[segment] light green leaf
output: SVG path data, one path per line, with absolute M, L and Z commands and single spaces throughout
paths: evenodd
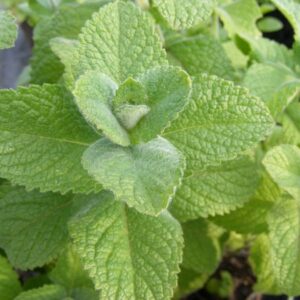
M 212 37 L 208 35 L 201 34 L 194 37 L 183 38 L 176 41 L 166 46 L 169 53 L 179 61 L 181 65 L 190 75 L 195 76 L 200 74 L 204 72 L 212 75 L 216 75 L 226 79 L 232 79 L 234 71 L 232 66 L 220 42 Z
M 59 253 L 65 245 L 68 239 L 67 222 L 70 215 L 70 209 L 72 200 L 72 196 L 62 196 L 58 194 L 50 193 L 39 193 L 35 191 L 28 193 L 22 188 L 16 190 L 7 194 L 0 202 L 0 244 L 7 254 L 12 265 L 21 269 L 31 269 L 45 264 L 53 260 Z
M 183 179 L 182 184 L 179 188 L 171 205 L 171 211 L 173 215 L 181 221 L 185 221 L 202 217 L 207 217 L 210 215 L 223 214 L 243 205 L 255 192 L 258 182 L 258 176 L 256 172 L 256 165 L 249 159 L 244 157 L 237 160 L 226 162 L 216 167 L 209 167 L 205 169 L 194 170 L 190 175 L 188 173 Z
M 269 151 L 264 158 L 263 163 L 266 168 L 268 172 L 274 180 L 281 188 L 285 190 L 297 199 L 300 199 L 300 150 L 297 146 L 289 145 L 282 145 L 274 148 Z
M 292 26 L 294 30 L 294 36 L 296 40 L 300 40 L 300 3 L 297 3 L 293 0 L 271 0 L 288 20 Z
M 272 17 L 269 16 L 265 17 L 260 20 L 259 19 L 258 25 L 257 23 L 259 29 L 263 32 L 275 32 L 280 30 L 283 28 L 283 24 L 279 19 Z
M 24 185 L 29 189 L 38 188 L 42 191 L 58 191 L 65 193 L 71 190 L 75 192 L 87 193 L 93 191 L 99 191 L 102 187 L 94 181 L 81 166 L 80 160 L 85 149 L 99 137 L 85 122 L 79 113 L 70 94 L 61 87 L 54 85 L 46 85 L 42 86 L 31 86 L 27 88 L 20 88 L 15 91 L 11 90 L 0 90 L 0 176 L 8 179 L 17 184 Z
M 202 219 L 197 219 L 199 220 L 192 221 L 182 224 L 184 236 L 184 242 L 183 263 L 182 265 L 186 268 L 194 271 L 200 274 L 210 274 L 214 272 L 218 265 L 221 259 L 221 251 L 220 246 L 216 238 L 211 235 L 209 231 L 209 224 L 206 220 Z
M 31 61 L 32 68 L 31 75 L 31 82 L 36 84 L 49 83 L 55 83 L 59 81 L 64 71 L 64 67 L 59 58 L 55 55 L 51 49 L 50 42 L 52 38 L 61 37 L 72 40 L 76 39 L 82 27 L 86 21 L 92 14 L 95 11 L 99 10 L 99 4 L 76 4 L 74 3 L 61 6 L 50 18 L 42 18 L 35 28 L 34 35 L 34 40 L 33 55 Z
M 150 68 L 167 63 L 165 54 L 159 37 L 155 30 L 155 25 L 150 16 L 138 9 L 133 3 L 118 1 L 114 3 L 107 5 L 100 9 L 99 13 L 95 13 L 92 18 L 85 24 L 79 37 L 80 44 L 74 56 L 73 73 L 75 79 L 87 71 L 93 70 L 97 70 L 107 75 L 118 84 L 121 83 L 129 77 L 134 77 Z
M 17 27 L 16 20 L 9 12 L 5 11 L 0 11 L 0 49 L 3 49 L 13 47 L 16 39 L 17 37 Z
M 136 145 L 126 148 L 116 145 L 105 139 L 101 139 L 90 147 L 84 154 L 82 160 L 84 168 L 99 182 L 103 184 L 104 188 L 113 191 L 117 200 L 126 202 L 130 207 L 134 207 L 140 212 L 153 215 L 157 215 L 168 206 L 170 200 L 174 194 L 177 186 L 180 182 L 184 168 L 184 159 L 175 147 L 166 140 L 162 138 L 158 138 L 145 144 Z
M 269 64 L 253 64 L 248 70 L 245 76 L 244 81 L 244 85 L 249 88 L 253 95 L 260 97 L 268 106 L 273 116 L 275 117 L 285 109 L 290 102 L 299 94 L 300 90 L 300 79 L 296 77 L 295 73 L 291 70 L 285 66 L 281 65 Z
M 12 267 L 9 263 L 4 257 L 0 256 L 0 299 L 10 300 L 14 300 L 16 296 L 20 293 L 22 289 L 16 272 L 14 271 Z
M 214 2 L 213 0 L 188 0 L 190 1 L 182 0 L 151 0 L 152 6 L 161 16 L 167 22 L 170 27 L 176 30 L 181 30 L 190 28 L 195 26 L 202 22 L 207 21 L 212 14 L 213 10 Z
M 214 76 L 202 75 L 194 78 L 192 99 L 186 108 L 180 115 L 162 135 L 172 142 L 186 157 L 189 170 L 202 168 L 205 166 L 219 164 L 220 161 L 232 159 L 244 151 L 255 146 L 259 141 L 263 140 L 273 127 L 273 121 L 267 109 L 262 101 L 250 95 L 247 89 L 236 86 L 231 82 L 220 79 Z
M 300 295 L 300 248 L 299 244 L 300 214 L 299 197 L 297 201 L 283 198 L 274 208 L 270 214 L 268 219 L 270 244 L 271 246 L 269 259 L 271 260 L 273 272 L 280 291 L 280 292 L 291 296 Z
M 256 0 L 238 0 L 226 5 L 217 7 L 216 12 L 220 17 L 224 24 L 224 26 L 231 38 L 234 34 L 238 34 L 242 36 L 246 36 L 250 35 L 254 36 L 258 36 L 262 35 L 256 26 L 256 21 L 263 16 L 262 15 L 259 7 Z
M 254 273 L 257 278 L 257 282 L 254 287 L 255 291 L 266 294 L 275 295 L 279 295 L 283 292 L 278 288 L 274 274 L 272 263 L 270 259 L 270 252 L 271 246 L 269 239 L 267 235 L 261 235 L 256 238 L 254 243 L 251 248 L 251 251 L 249 259 Z
M 124 146 L 129 146 L 130 141 L 126 131 L 120 124 L 112 112 L 111 107 L 111 102 L 115 94 L 117 86 L 107 75 L 94 71 L 88 71 L 76 81 L 73 93 L 75 97 L 75 100 L 80 110 L 88 122 L 92 124 L 98 130 L 102 130 L 105 136 L 106 136 L 115 143 Z
M 66 292 L 63 287 L 56 285 L 46 285 L 40 288 L 30 290 L 23 292 L 16 297 L 15 300 L 70 300 L 70 298 L 67 298 L 67 296 Z
M 74 251 L 71 246 L 67 246 L 63 253 L 57 261 L 55 266 L 49 274 L 49 277 L 52 282 L 58 285 L 64 286 L 70 295 L 71 294 L 76 293 L 76 289 L 82 288 L 86 288 L 93 289 L 93 284 L 87 273 L 84 269 L 79 257 Z
M 164 66 L 164 67 L 155 68 L 148 71 L 137 78 L 141 82 L 145 89 L 147 97 L 147 102 L 145 103 L 150 109 L 149 113 L 144 116 L 130 132 L 131 139 L 134 143 L 143 142 L 147 142 L 161 134 L 178 116 L 188 104 L 192 84 L 188 74 L 179 68 L 175 67 Z
M 210 220 L 229 231 L 234 231 L 241 234 L 257 234 L 263 232 L 267 232 L 267 216 L 274 204 L 279 199 L 281 195 L 281 191 L 266 172 L 264 172 L 259 186 L 254 196 L 244 205 L 242 207 L 222 216 L 217 216 L 210 218 Z
M 86 268 L 96 284 L 96 288 L 101 289 L 101 298 L 108 299 L 136 300 L 141 299 L 165 300 L 171 298 L 176 283 L 176 279 L 182 257 L 183 238 L 179 223 L 169 215 L 167 211 L 157 217 L 140 214 L 135 209 L 130 209 L 123 203 L 114 201 L 111 193 L 103 193 L 90 197 L 86 208 L 70 223 L 70 230 L 76 249 L 81 257 Z

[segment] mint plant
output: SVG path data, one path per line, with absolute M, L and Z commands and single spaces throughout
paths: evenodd
M 300 142 L 300 109 L 299 2 L 290 0 L 266 1 L 263 5 L 254 0 L 210 1 L 126 1 L 118 0 L 75 3 L 57 2 L 53 13 L 35 19 L 34 44 L 29 84 L 13 90 L 0 90 L 0 248 L 0 298 L 9 300 L 44 299 L 177 299 L 203 287 L 223 295 L 229 291 L 233 280 L 228 273 L 222 272 L 218 280 L 210 278 L 216 271 L 224 255 L 244 247 L 250 248 L 249 261 L 257 278 L 255 289 L 258 293 L 300 295 L 299 252 Z M 294 28 L 295 42 L 292 49 L 263 37 L 256 24 L 266 9 L 280 10 Z M 8 30 L 10 41 L 0 33 L 0 45 L 10 46 L 14 36 Z M 38 274 L 21 282 L 23 271 L 35 270 Z M 14 27 L 0 13 L 0 26 Z

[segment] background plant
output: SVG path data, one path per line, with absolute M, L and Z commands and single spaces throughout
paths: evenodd
M 256 291 L 262 293 L 300 295 L 299 203 L 300 191 L 300 137 L 299 76 L 300 2 L 288 0 L 257 1 L 253 0 L 209 1 L 152 0 L 148 1 L 101 1 L 85 2 L 63 1 L 5 1 L 11 12 L 0 12 L 0 48 L 11 47 L 16 36 L 16 16 L 19 21 L 26 19 L 34 26 L 34 44 L 29 75 L 16 90 L 0 90 L 0 205 L 0 245 L 3 250 L 0 257 L 0 299 L 163 299 L 180 298 L 205 285 L 207 290 L 224 298 L 231 292 L 232 280 L 229 274 L 222 272 L 218 278 L 211 278 L 224 256 L 241 248 L 251 249 L 249 261 L 257 278 Z M 294 30 L 294 42 L 290 48 L 262 36 L 262 32 L 278 31 L 283 25 L 279 20 L 266 14 L 276 9 L 283 14 Z M 25 270 L 34 270 L 30 279 L 23 279 L 22 286 L 15 271 L 22 275 Z

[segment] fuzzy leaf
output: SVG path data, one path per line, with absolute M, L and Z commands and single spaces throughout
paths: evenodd
M 224 24 L 225 29 L 227 30 L 230 36 L 234 36 L 234 34 L 238 34 L 242 36 L 246 36 L 250 35 L 254 36 L 258 36 L 262 35 L 256 26 L 256 21 L 262 16 L 260 8 L 255 0 L 237 0 L 225 5 L 217 8 L 217 12 Z
M 102 193 L 88 199 L 87 206 L 70 224 L 70 230 L 77 250 L 81 257 L 85 267 L 96 284 L 96 288 L 101 289 L 101 299 L 150 299 L 163 300 L 170 299 L 173 293 L 173 289 L 176 284 L 176 275 L 179 271 L 179 263 L 181 263 L 183 242 L 182 233 L 179 223 L 166 212 L 157 217 L 147 216 L 127 207 L 124 203 L 114 201 L 111 193 Z
M 55 13 L 49 18 L 42 18 L 35 28 L 34 35 L 34 40 L 33 55 L 31 61 L 32 70 L 31 73 L 31 82 L 36 84 L 49 83 L 54 83 L 58 82 L 63 74 L 64 67 L 60 60 L 53 52 L 50 45 L 50 40 L 57 37 L 61 37 L 74 40 L 76 39 L 82 27 L 86 21 L 92 14 L 95 11 L 99 10 L 99 0 L 97 4 L 69 4 L 59 7 Z
M 297 146 L 289 145 L 282 145 L 274 148 L 269 151 L 264 158 L 263 163 L 266 168 L 268 172 L 274 180 L 281 188 L 285 190 L 297 199 L 300 199 L 300 150 Z
M 200 74 L 204 72 L 212 75 L 216 75 L 226 79 L 232 79 L 233 77 L 234 71 L 230 61 L 227 56 L 220 42 L 208 35 L 201 34 L 195 37 L 183 38 L 167 46 L 169 52 L 181 65 L 190 75 L 195 76 Z
M 80 110 L 88 122 L 89 122 L 98 130 L 102 130 L 104 135 L 106 136 L 115 143 L 124 146 L 128 146 L 130 143 L 126 130 L 121 126 L 111 110 L 111 102 L 115 94 L 117 86 L 109 77 L 96 71 L 88 71 L 76 81 L 74 92 L 75 100 Z
M 90 147 L 84 154 L 82 160 L 84 168 L 100 183 L 103 184 L 104 188 L 113 191 L 117 200 L 124 201 L 131 207 L 133 207 L 143 213 L 154 215 L 158 214 L 167 207 L 183 174 L 184 164 L 184 160 L 182 156 L 173 145 L 163 138 L 158 138 L 146 144 L 137 145 L 126 148 L 116 145 L 105 139 L 101 139 Z
M 107 75 L 118 84 L 121 83 L 129 77 L 134 77 L 150 68 L 167 63 L 165 53 L 162 49 L 162 45 L 159 37 L 155 31 L 153 20 L 145 13 L 139 10 L 134 4 L 128 2 L 118 1 L 114 3 L 107 5 L 100 9 L 99 13 L 95 13 L 92 18 L 85 24 L 79 37 L 79 45 L 75 54 L 72 70 L 75 79 L 87 71 L 93 70 L 97 70 Z
M 277 283 L 279 287 L 280 292 L 292 296 L 300 295 L 300 247 L 299 243 L 300 227 L 300 214 L 299 197 L 297 201 L 288 199 L 281 199 L 274 208 L 268 218 L 270 244 L 271 246 L 269 259 L 271 260 L 273 272 Z
M 0 176 L 8 179 L 17 184 L 24 185 L 29 189 L 38 188 L 42 191 L 59 191 L 63 193 L 70 191 L 86 193 L 92 191 L 99 191 L 102 187 L 94 181 L 81 166 L 80 160 L 85 149 L 99 137 L 85 122 L 79 113 L 70 94 L 61 87 L 54 85 L 46 85 L 42 86 L 31 86 L 27 88 L 20 88 L 16 91 L 10 90 L 0 90 Z
M 3 49 L 13 47 L 16 39 L 17 37 L 17 27 L 16 20 L 11 14 L 6 11 L 0 11 L 0 49 Z
M 258 182 L 258 178 L 256 170 L 256 165 L 249 159 L 245 157 L 244 158 L 232 161 L 225 162 L 221 165 L 216 167 L 209 167 L 206 169 L 193 171 L 193 173 L 183 178 L 182 184 L 176 193 L 175 197 L 171 205 L 171 211 L 173 215 L 181 221 L 185 221 L 202 217 L 207 217 L 210 215 L 223 214 L 243 205 L 255 192 Z
M 152 7 L 159 12 L 163 19 L 168 23 L 170 27 L 176 30 L 181 30 L 190 28 L 195 26 L 202 22 L 207 21 L 212 14 L 213 10 L 214 0 L 188 0 L 190 1 L 182 0 L 152 0 Z
M 188 170 L 203 168 L 205 166 L 219 164 L 220 161 L 232 159 L 242 152 L 254 146 L 260 141 L 269 133 L 273 126 L 273 121 L 265 105 L 258 99 L 250 95 L 247 89 L 236 86 L 231 82 L 220 79 L 214 76 L 202 75 L 194 78 L 192 99 L 186 108 L 164 133 L 163 136 L 169 140 L 186 156 L 187 160 Z
M 188 103 L 192 84 L 190 79 L 186 72 L 176 67 L 163 66 L 163 67 L 155 68 L 148 71 L 138 77 L 138 81 L 144 86 L 147 97 L 147 102 L 145 103 L 150 109 L 149 113 L 144 116 L 130 132 L 130 136 L 134 143 L 141 142 L 147 142 L 156 137 L 177 118 L 180 112 L 184 110 Z
M 286 66 L 270 64 L 253 64 L 248 70 L 244 79 L 244 85 L 249 88 L 253 95 L 260 97 L 267 105 L 271 112 L 274 117 L 281 113 L 294 98 L 299 94 L 300 90 L 300 79 L 296 77 L 293 71 L 286 67 Z
M 15 298 L 21 291 L 22 290 L 21 285 L 18 279 L 18 275 L 9 263 L 6 258 L 0 256 L 0 299 L 10 300 L 14 300 Z
M 45 264 L 54 259 L 65 245 L 68 239 L 67 222 L 70 215 L 71 196 L 62 196 L 58 194 L 50 193 L 41 194 L 35 191 L 28 193 L 23 189 L 19 188 L 13 192 L 8 193 L 0 202 L 0 245 L 5 250 L 12 265 L 21 269 L 31 269 Z

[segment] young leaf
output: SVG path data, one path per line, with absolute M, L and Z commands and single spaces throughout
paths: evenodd
M 179 271 L 179 263 L 181 263 L 183 242 L 182 233 L 179 223 L 166 212 L 157 217 L 148 216 L 140 214 L 133 209 L 128 208 L 124 203 L 114 201 L 111 193 L 102 193 L 88 198 L 87 207 L 70 222 L 70 230 L 76 249 L 80 255 L 86 268 L 96 284 L 96 288 L 101 289 L 101 299 L 137 299 L 170 299 L 176 284 L 176 275 Z
M 186 268 L 194 271 L 200 274 L 211 274 L 216 269 L 219 262 L 221 258 L 221 250 L 217 240 L 210 235 L 209 230 L 209 224 L 206 220 L 202 219 L 197 219 L 199 220 L 192 221 L 182 224 L 184 236 L 184 243 L 185 245 L 183 255 L 183 261 L 182 265 Z
M 63 74 L 64 67 L 60 60 L 53 52 L 50 45 L 50 40 L 57 37 L 61 37 L 73 40 L 77 38 L 81 28 L 89 17 L 91 16 L 93 12 L 99 9 L 99 0 L 96 4 L 69 4 L 61 6 L 52 17 L 42 19 L 35 28 L 34 35 L 34 40 L 33 55 L 31 61 L 32 70 L 31 73 L 31 82 L 36 84 L 49 83 L 57 83 Z
M 85 122 L 79 113 L 70 94 L 66 92 L 64 88 L 54 85 L 46 85 L 42 86 L 31 86 L 27 88 L 20 88 L 16 91 L 10 90 L 0 90 L 0 176 L 8 179 L 17 184 L 24 185 L 29 189 L 38 188 L 42 191 L 59 191 L 63 193 L 70 191 L 85 193 L 101 190 L 101 186 L 94 181 L 81 166 L 80 160 L 85 149 L 99 137 Z
M 103 184 L 104 188 L 113 191 L 117 200 L 126 202 L 130 207 L 134 207 L 140 212 L 153 215 L 157 215 L 168 206 L 169 202 L 175 191 L 182 177 L 184 168 L 184 159 L 179 151 L 171 144 L 166 140 L 162 138 L 158 138 L 145 144 L 136 145 L 126 148 L 116 145 L 105 139 L 100 140 L 87 149 L 82 158 L 83 166 L 99 183 Z
M 12 265 L 21 269 L 31 269 L 45 264 L 54 259 L 65 245 L 68 239 L 67 224 L 70 215 L 70 211 L 72 196 L 62 196 L 58 194 L 50 193 L 41 194 L 35 191 L 28 193 L 22 188 L 19 188 L 13 192 L 8 193 L 0 202 L 0 245 L 5 250 Z
M 294 35 L 295 39 L 299 41 L 300 39 L 300 3 L 296 3 L 296 1 L 288 0 L 271 0 L 277 7 L 288 20 L 293 27 L 294 31 Z
M 74 63 L 72 67 L 72 71 L 75 79 L 87 71 L 94 70 L 98 70 L 107 75 L 118 84 L 121 83 L 129 77 L 134 77 L 150 68 L 167 63 L 165 52 L 163 51 L 161 41 L 155 31 L 153 20 L 147 14 L 142 12 L 132 3 L 120 1 L 119 0 L 100 9 L 99 13 L 94 14 L 91 20 L 89 20 L 83 28 L 79 38 L 80 43 L 74 57 Z
M 17 26 L 15 18 L 9 13 L 5 11 L 0 11 L 0 49 L 3 49 L 13 47 L 16 39 L 17 37 Z
M 235 158 L 239 154 L 252 147 L 264 138 L 270 131 L 273 126 L 273 121 L 265 105 L 258 99 L 250 95 L 247 89 L 236 86 L 231 82 L 220 79 L 214 76 L 202 75 L 194 78 L 192 98 L 185 110 L 180 114 L 179 118 L 172 122 L 171 126 L 164 131 L 163 136 L 172 142 L 187 158 L 187 165 L 189 170 L 200 169 L 205 166 L 219 164 L 221 161 Z
M 230 61 L 227 56 L 220 42 L 212 37 L 208 35 L 201 34 L 194 37 L 183 38 L 166 46 L 169 53 L 178 60 L 183 68 L 192 76 L 196 76 L 204 72 L 212 75 L 216 75 L 226 79 L 232 79 L 233 77 L 234 71 Z
M 144 116 L 130 132 L 131 139 L 136 143 L 139 142 L 147 142 L 156 137 L 163 132 L 166 127 L 170 126 L 171 122 L 178 117 L 179 113 L 188 105 L 192 82 L 186 72 L 176 67 L 164 66 L 149 70 L 137 78 L 138 80 L 144 86 L 147 97 L 147 101 L 146 103 L 150 110 L 149 113 Z
M 62 287 L 58 285 L 45 285 L 43 287 L 26 291 L 23 292 L 17 296 L 14 300 L 71 300 L 73 299 L 67 298 L 66 292 L 63 287 Z
M 117 86 L 107 75 L 94 71 L 88 71 L 76 81 L 73 93 L 75 97 L 75 101 L 86 120 L 92 124 L 98 130 L 102 130 L 105 136 L 107 137 L 115 143 L 124 146 L 129 146 L 130 141 L 126 131 L 120 124 L 112 112 L 111 106 L 111 102 L 115 94 Z
M 238 34 L 242 36 L 247 36 L 249 35 L 254 36 L 258 36 L 262 35 L 256 26 L 256 21 L 263 16 L 262 15 L 259 7 L 256 0 L 236 0 L 231 3 L 217 8 L 217 12 L 224 24 L 224 26 L 231 38 L 234 34 Z
M 274 148 L 269 151 L 264 158 L 263 163 L 266 168 L 268 172 L 274 180 L 281 188 L 285 190 L 297 199 L 300 199 L 300 150 L 297 146 L 289 145 L 282 145 Z
M 269 259 L 271 260 L 274 274 L 277 283 L 279 287 L 280 292 L 292 296 L 300 295 L 300 248 L 299 243 L 300 213 L 299 198 L 295 200 L 283 199 L 278 203 L 271 212 L 268 219 L 270 244 L 271 244 L 270 255 Z
M 275 295 L 279 295 L 282 293 L 278 287 L 274 274 L 272 262 L 270 259 L 270 252 L 271 246 L 269 238 L 267 235 L 259 235 L 256 239 L 251 249 L 251 253 L 249 259 L 255 275 L 257 276 L 257 282 L 254 287 L 255 291 L 266 294 Z
M 152 6 L 161 16 L 167 22 L 170 27 L 176 30 L 181 30 L 190 28 L 195 26 L 202 22 L 207 21 L 212 14 L 213 10 L 214 2 L 213 0 L 201 0 L 203 1 L 195 0 L 188 0 L 190 1 L 182 0 L 151 0 Z
M 10 300 L 14 300 L 16 296 L 20 293 L 22 289 L 17 274 L 9 263 L 6 258 L 0 256 L 0 299 Z
M 243 205 L 255 192 L 258 182 L 258 178 L 256 170 L 256 165 L 249 159 L 245 157 L 237 160 L 226 162 L 216 167 L 209 167 L 206 169 L 193 170 L 191 174 L 187 173 L 187 176 L 183 178 L 182 184 L 176 193 L 175 197 L 171 205 L 171 211 L 180 221 L 185 221 L 202 217 L 207 217 L 210 215 L 223 214 Z
M 295 98 L 299 94 L 300 90 L 300 78 L 297 78 L 296 74 L 291 70 L 287 67 L 282 65 L 277 65 L 273 64 L 255 64 L 251 66 L 248 70 L 244 79 L 244 85 L 249 88 L 253 95 L 260 97 L 267 105 L 271 112 L 274 117 L 278 116 Z

